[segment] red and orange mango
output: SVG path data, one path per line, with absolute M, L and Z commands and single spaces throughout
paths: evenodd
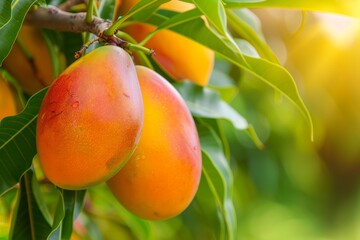
M 114 175 L 127 161 L 132 154 L 140 138 L 143 121 L 143 105 L 142 98 L 134 64 L 131 58 L 123 49 L 113 46 L 104 46 L 94 50 L 70 65 L 56 80 L 50 87 L 42 103 L 39 114 L 37 126 L 37 146 L 40 163 L 43 170 L 48 179 L 56 185 L 66 189 L 83 189 L 104 181 Z

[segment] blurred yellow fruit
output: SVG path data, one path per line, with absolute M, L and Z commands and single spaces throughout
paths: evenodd
M 203 86 L 207 86 L 214 64 L 214 52 L 194 41 L 188 38 L 169 30 L 161 30 L 152 37 L 145 45 L 145 46 L 154 50 L 155 54 L 154 58 L 166 72 L 176 80 L 189 80 Z M 121 29 L 131 35 L 135 40 L 139 42 L 145 38 L 149 33 L 156 29 L 156 27 L 145 24 L 134 24 Z M 193 4 L 183 2 L 176 0 L 174 0 L 161 5 L 160 9 L 164 9 L 182 12 L 195 8 Z M 131 6 L 137 2 L 136 0 L 130 0 L 121 2 L 119 9 L 119 14 L 123 14 L 127 12 Z
M 17 109 L 16 100 L 13 92 L 10 85 L 3 79 L 1 75 L 0 76 L 0 120 L 7 116 L 15 115 L 17 113 Z
M 23 25 L 19 33 L 18 38 L 9 54 L 3 62 L 3 66 L 18 82 L 25 92 L 31 95 L 49 85 L 54 78 L 54 74 L 52 62 L 49 50 L 45 40 L 38 29 Z

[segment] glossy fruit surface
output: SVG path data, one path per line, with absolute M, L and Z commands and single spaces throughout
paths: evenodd
M 3 79 L 1 75 L 0 76 L 0 120 L 8 116 L 15 115 L 17 112 L 16 100 L 15 99 L 14 94 L 9 84 Z
M 94 50 L 78 60 L 67 68 L 50 87 L 42 103 L 37 124 L 37 147 L 41 166 L 45 174 L 54 184 L 66 189 L 82 189 L 106 180 L 117 172 L 130 157 L 139 140 L 143 123 L 143 106 L 140 88 L 138 82 L 135 67 L 132 60 L 128 54 L 120 48 L 112 46 L 104 46 Z
M 139 145 L 130 160 L 116 175 L 107 182 L 111 190 L 118 200 L 131 212 L 142 218 L 156 220 L 166 219 L 180 214 L 191 202 L 197 190 L 201 174 L 201 154 L 198 135 L 193 119 L 184 101 L 176 90 L 161 76 L 148 68 L 136 66 L 144 103 L 144 126 Z
M 211 50 L 188 38 L 169 30 L 161 30 L 152 37 L 145 45 L 145 46 L 154 50 L 155 54 L 154 58 L 166 72 L 176 80 L 189 80 L 203 86 L 207 85 L 213 68 L 214 60 L 214 54 Z M 154 26 L 143 24 L 134 24 L 122 29 L 132 36 L 137 41 L 141 41 L 152 31 L 156 29 Z M 175 11 L 182 12 L 192 9 L 195 5 L 175 0 L 161 5 L 161 9 L 171 10 Z M 126 12 L 136 1 L 122 1 L 123 6 L 119 9 L 123 12 Z
M 52 62 L 49 50 L 45 40 L 38 29 L 27 26 L 22 26 L 17 41 L 13 46 L 13 47 L 3 64 L 4 68 L 17 80 L 26 93 L 32 94 L 49 85 L 50 85 L 54 78 Z

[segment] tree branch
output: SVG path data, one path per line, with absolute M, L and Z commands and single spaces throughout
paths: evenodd
M 94 16 L 92 23 L 86 23 L 86 13 L 70 13 L 63 11 L 56 7 L 52 6 L 48 6 L 46 7 L 39 7 L 35 10 L 29 12 L 25 20 L 25 24 L 27 24 L 41 28 L 45 28 L 60 31 L 80 33 L 83 32 L 89 32 L 94 34 L 101 37 L 101 33 L 111 25 L 111 21 L 102 19 Z
M 94 34 L 99 37 L 93 40 L 88 43 L 85 43 L 83 47 L 76 53 L 76 56 L 80 56 L 83 51 L 87 49 L 90 44 L 96 41 L 103 41 L 111 45 L 115 45 L 126 49 L 130 51 L 134 50 L 143 52 L 148 55 L 152 56 L 155 52 L 151 49 L 146 48 L 137 44 L 130 43 L 119 38 L 116 34 L 112 35 L 107 35 L 102 32 L 107 29 L 111 26 L 112 22 L 98 17 L 93 16 L 92 22 L 88 23 L 86 21 L 86 13 L 83 12 L 79 13 L 71 13 L 63 11 L 57 7 L 51 6 L 46 7 L 39 7 L 34 10 L 30 11 L 27 15 L 25 19 L 25 24 L 41 28 L 45 28 L 57 31 L 72 32 L 76 33 L 89 32 Z

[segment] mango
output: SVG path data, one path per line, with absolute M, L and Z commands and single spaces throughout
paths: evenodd
M 8 116 L 15 115 L 17 112 L 17 104 L 14 92 L 11 88 L 11 87 L 0 74 L 0 120 Z
M 125 208 L 139 217 L 152 220 L 160 220 L 170 218 L 179 214 L 190 204 L 197 190 L 201 174 L 202 164 L 200 147 L 198 134 L 192 117 L 183 99 L 173 86 L 157 73 L 143 66 L 137 66 L 136 68 L 143 98 L 144 106 L 144 125 L 142 135 L 138 146 L 131 158 L 123 168 L 111 179 L 107 183 L 113 194 Z
M 194 41 L 186 37 L 166 29 L 158 32 L 145 44 L 145 46 L 154 50 L 155 54 L 154 58 L 159 64 L 170 76 L 179 81 L 184 80 L 189 80 L 202 86 L 207 86 L 214 64 L 214 52 Z M 152 31 L 156 29 L 154 26 L 146 24 L 133 24 L 121 29 L 132 36 L 136 41 L 140 42 Z M 182 12 L 195 8 L 193 4 L 183 2 L 176 0 L 174 0 L 161 5 L 160 9 L 164 9 Z M 128 0 L 126 1 L 121 1 L 119 9 L 119 14 L 124 14 L 138 1 L 134 0 Z
M 3 67 L 17 80 L 24 91 L 31 95 L 45 87 L 50 85 L 54 78 L 54 74 L 53 67 L 49 50 L 45 40 L 38 29 L 28 26 L 23 25 L 19 33 L 18 38 L 9 54 L 3 62 Z
M 37 145 L 39 161 L 44 173 L 52 183 L 65 189 L 84 189 L 106 180 L 115 174 L 127 161 L 132 154 L 139 141 L 143 124 L 143 102 L 134 64 L 131 58 L 123 49 L 113 46 L 103 46 L 92 51 L 69 66 L 55 81 L 50 87 L 42 102 L 37 123 Z

